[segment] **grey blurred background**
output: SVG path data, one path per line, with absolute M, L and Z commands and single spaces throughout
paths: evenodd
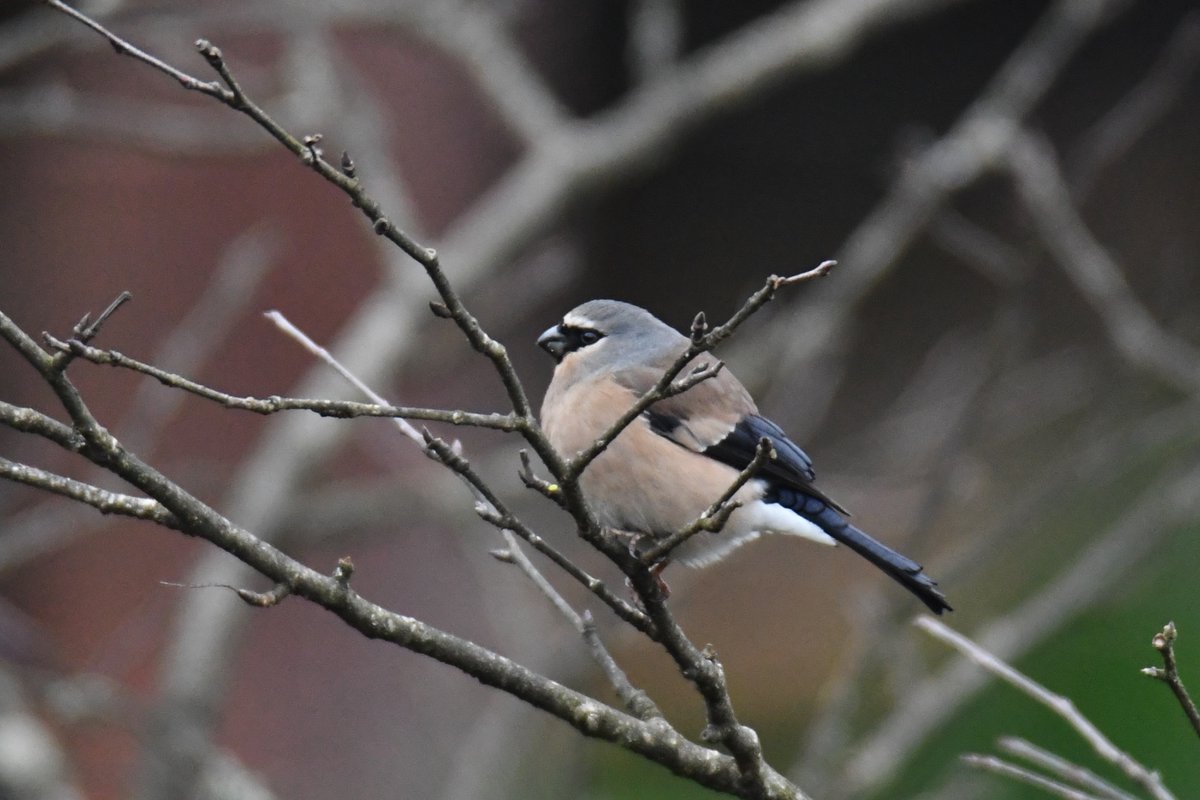
M 1200 790 L 1197 746 L 1167 690 L 1137 673 L 1157 660 L 1149 637 L 1173 618 L 1184 677 L 1200 687 L 1200 458 L 1200 15 L 1184 0 L 813 0 L 791 3 L 682 0 L 437 2 L 96 0 L 80 7 L 168 62 L 208 80 L 193 40 L 217 43 L 246 89 L 294 134 L 320 132 L 328 155 L 347 150 L 390 218 L 441 253 L 443 265 L 485 327 L 507 344 L 532 396 L 540 397 L 553 366 L 532 341 L 578 301 L 606 295 L 640 304 L 681 328 L 700 310 L 721 321 L 772 273 L 792 274 L 837 257 L 831 277 L 783 292 L 720 355 L 814 458 L 822 484 L 868 530 L 924 563 L 957 608 L 949 621 L 1074 702 L 1182 797 Z M 361 638 L 318 609 L 295 600 L 253 613 L 226 591 L 166 587 L 163 582 L 263 586 L 228 557 L 171 532 L 108 518 L 11 485 L 0 485 L 0 782 L 4 797 L 173 798 L 660 798 L 705 796 L 671 776 L 426 659 Z M 65 335 L 80 316 L 132 291 L 98 342 L 237 394 L 356 397 L 260 315 L 277 308 L 397 403 L 503 410 L 502 386 L 451 326 L 427 312 L 434 294 L 417 265 L 382 244 L 351 206 L 247 120 L 170 82 L 39 3 L 13 3 L 0 13 L 0 308 L 28 330 Z M 916 604 L 856 557 L 789 541 L 763 541 L 705 572 L 668 571 L 675 611 L 694 639 L 720 652 L 742 720 L 760 730 L 769 759 L 816 797 L 1025 798 L 1042 794 L 959 765 L 957 755 L 1018 734 L 1118 780 L 1060 721 L 912 629 Z M 117 371 L 77 364 L 71 372 L 107 426 L 174 478 L 239 522 L 323 571 L 352 555 L 358 590 L 375 601 L 492 647 L 573 687 L 611 697 L 574 633 L 517 571 L 488 557 L 498 536 L 472 514 L 470 496 L 384 423 L 232 413 Z M 598 558 L 573 543 L 568 519 L 520 487 L 515 439 L 458 429 L 468 455 L 541 532 L 619 585 Z M 686 733 L 699 735 L 703 709 L 663 655 L 595 608 L 605 641 Z M 0 430 L 3 456 L 96 481 L 87 467 L 26 437 Z M 55 408 L 28 368 L 4 349 L 0 377 L 4 401 Z M 547 570 L 579 608 L 590 600 Z

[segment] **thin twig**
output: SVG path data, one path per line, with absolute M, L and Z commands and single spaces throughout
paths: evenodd
M 1078 557 L 1045 582 L 1041 590 L 1004 615 L 990 621 L 978 634 L 987 649 L 1013 661 L 1074 619 L 1107 587 L 1116 585 L 1178 526 L 1196 517 L 1200 504 L 1195 488 L 1200 479 L 1200 469 L 1192 466 L 1175 471 L 1146 488 L 1116 521 L 1107 527 Z M 856 796 L 878 786 L 922 743 L 939 730 L 957 709 L 983 689 L 987 678 L 969 662 L 958 659 L 923 680 L 909 686 L 896 708 L 854 747 L 855 757 L 849 761 L 844 778 Z M 1022 514 L 1004 524 L 1007 528 L 1027 518 Z M 1048 494 L 1046 502 L 1061 496 L 1061 491 Z M 1196 412 L 1189 406 L 1189 424 Z
M 1103 758 L 1121 769 L 1128 777 L 1146 790 L 1157 800 L 1175 800 L 1174 795 L 1166 788 L 1157 772 L 1151 771 L 1120 749 L 1083 715 L 1069 698 L 1052 692 L 943 623 L 928 615 L 921 615 L 914 621 L 916 627 L 957 650 L 977 664 L 1008 683 L 1029 697 L 1050 709 L 1066 722 Z
M 0 400 L 0 424 L 20 432 L 38 435 L 56 444 L 67 451 L 76 452 L 84 447 L 85 443 L 82 437 L 70 427 L 32 408 L 13 405 Z M 0 336 L 11 321 L 0 311 Z
M 1197 735 L 1200 736 L 1200 712 L 1186 689 L 1178 672 L 1174 651 L 1174 642 L 1177 637 L 1177 630 L 1174 622 L 1168 622 L 1161 631 L 1152 638 L 1152 645 L 1160 654 L 1164 662 L 1164 668 L 1148 667 L 1143 669 L 1142 673 L 1167 684 L 1175 696 Z
M 94 321 L 90 321 L 90 314 L 85 314 L 73 329 L 76 338 L 85 343 L 90 342 L 100 331 L 105 322 L 124 304 L 132 299 L 132 293 L 123 290 Z
M 325 348 L 319 345 L 310 337 L 290 321 L 283 313 L 276 310 L 271 310 L 263 313 L 267 318 L 289 337 L 298 342 L 309 352 L 336 371 L 341 377 L 369 398 L 375 405 L 388 405 L 386 400 L 346 367 Z M 397 417 L 395 422 L 399 431 L 424 449 L 424 440 L 420 432 L 403 418 Z
M 719 498 L 697 518 L 687 525 L 641 553 L 642 560 L 648 564 L 655 564 L 684 542 L 700 532 L 717 533 L 721 531 L 731 515 L 742 505 L 733 499 L 739 490 L 755 477 L 766 462 L 776 458 L 776 454 L 769 438 L 763 437 L 758 443 L 754 457 Z
M 999 748 L 1011 755 L 1023 758 L 1050 772 L 1054 773 L 1105 800 L 1139 800 L 1085 768 L 1018 737 L 1007 736 L 1001 738 L 998 743 Z
M 92 347 L 74 339 L 63 341 L 47 334 L 46 339 L 49 346 L 61 352 L 67 352 L 94 364 L 126 369 L 149 376 L 163 384 L 217 403 L 227 408 L 245 410 L 264 415 L 268 415 L 291 410 L 306 410 L 321 416 L 344 419 L 368 417 L 411 419 L 513 432 L 523 427 L 521 421 L 511 414 L 486 413 L 390 405 L 385 402 L 371 403 L 351 401 L 273 396 L 265 398 L 232 395 L 115 351 Z M 421 434 L 415 433 L 419 442 Z
M 182 525 L 175 516 L 157 501 L 102 489 L 80 481 L 0 457 L 0 478 L 31 486 L 90 506 L 105 514 L 112 514 L 149 521 L 179 531 Z
M 505 550 L 494 553 L 500 560 L 516 565 L 534 584 L 556 609 L 576 630 L 584 640 L 593 659 L 600 667 L 628 711 L 644 721 L 655 718 L 663 719 L 662 712 L 645 692 L 635 687 L 599 638 L 591 612 L 577 613 L 571 606 L 525 555 L 512 531 L 504 529 L 503 534 L 507 545 Z
M 519 519 L 482 479 L 464 456 L 443 440 L 423 432 L 429 449 L 439 461 L 463 480 L 479 498 L 476 509 L 481 518 L 502 530 L 513 532 L 537 551 L 543 554 L 607 605 L 621 618 L 654 640 L 658 637 L 655 625 L 647 615 L 616 595 L 603 581 L 586 572 Z
M 97 335 L 105 322 L 125 303 L 132 299 L 132 294 L 127 291 L 122 291 L 93 322 L 90 312 L 86 312 L 83 316 L 72 328 L 75 339 L 86 345 Z M 60 371 L 65 370 L 77 354 L 67 351 L 60 351 L 54 355 L 53 362 L 54 368 Z M 43 339 L 49 339 L 49 334 L 43 333 Z
M 983 770 L 1008 777 L 1018 781 L 1041 789 L 1065 800 L 1103 800 L 1096 796 L 1071 787 L 994 756 L 975 754 L 965 754 L 961 758 L 964 763 Z
M 269 591 L 259 592 L 223 583 L 216 583 L 194 584 L 171 581 L 159 581 L 160 585 L 175 588 L 194 590 L 216 588 L 232 592 L 248 605 L 257 608 L 270 608 L 279 604 L 292 593 L 290 586 L 285 582 L 276 583 Z
M 516 534 L 583 585 L 622 618 L 653 638 L 653 626 L 644 614 L 611 592 L 603 582 L 585 572 L 516 517 L 470 465 L 459 442 L 448 443 L 424 430 L 419 431 L 404 420 L 397 418 L 398 426 L 402 434 L 415 441 L 425 454 L 445 467 L 460 478 L 475 498 L 476 509 L 481 517 L 501 529 L 506 536 Z M 387 405 L 384 399 L 329 352 L 277 311 L 268 311 L 265 315 L 288 336 L 294 339 L 379 406 Z M 446 416 L 436 410 L 424 409 L 442 421 L 461 420 L 456 424 L 467 424 L 479 427 L 496 427 L 472 423 L 468 418 L 478 419 L 484 416 L 457 411 L 445 412 Z M 511 415 L 487 415 L 512 423 L 513 428 L 497 428 L 504 430 L 521 429 L 524 421 Z
M 209 95 L 226 102 L 226 92 L 214 81 L 210 82 L 202 81 L 143 51 L 110 31 L 101 24 L 59 0 L 41 0 L 47 5 L 71 17 L 107 39 L 117 53 L 134 58 L 173 78 L 186 89 Z

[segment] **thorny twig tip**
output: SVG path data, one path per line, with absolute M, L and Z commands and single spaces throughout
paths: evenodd
M 825 277 L 839 263 L 834 260 L 825 260 L 816 267 L 808 271 L 787 276 L 772 275 L 768 280 L 769 285 L 776 290 L 783 287 L 813 279 Z
M 96 336 L 105 322 L 125 303 L 133 298 L 132 293 L 124 289 L 93 322 L 89 320 L 91 316 L 90 312 L 86 313 L 72 330 L 80 341 L 86 343 Z

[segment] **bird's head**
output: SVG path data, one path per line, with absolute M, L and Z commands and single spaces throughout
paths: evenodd
M 592 300 L 568 311 L 560 323 L 544 331 L 537 341 L 559 364 L 569 360 L 572 369 L 584 373 L 603 370 L 612 370 L 635 364 L 650 364 L 671 358 L 687 345 L 686 338 L 642 308 L 628 303 L 612 300 Z

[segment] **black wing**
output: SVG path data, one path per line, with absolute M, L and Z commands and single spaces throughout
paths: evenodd
M 749 465 L 755 456 L 759 441 L 765 437 L 771 442 L 776 454 L 775 459 L 767 461 L 760 469 L 758 476 L 772 483 L 803 491 L 819 498 L 841 513 L 847 513 L 844 508 L 828 497 L 814 486 L 815 476 L 812 461 L 802 449 L 792 442 L 778 425 L 757 414 L 751 414 L 741 418 L 730 432 L 717 442 L 704 448 L 701 453 L 741 471 Z M 677 441 L 680 437 L 677 429 L 687 424 L 687 420 L 668 413 L 663 413 L 654 407 L 646 413 L 652 429 L 667 438 Z

